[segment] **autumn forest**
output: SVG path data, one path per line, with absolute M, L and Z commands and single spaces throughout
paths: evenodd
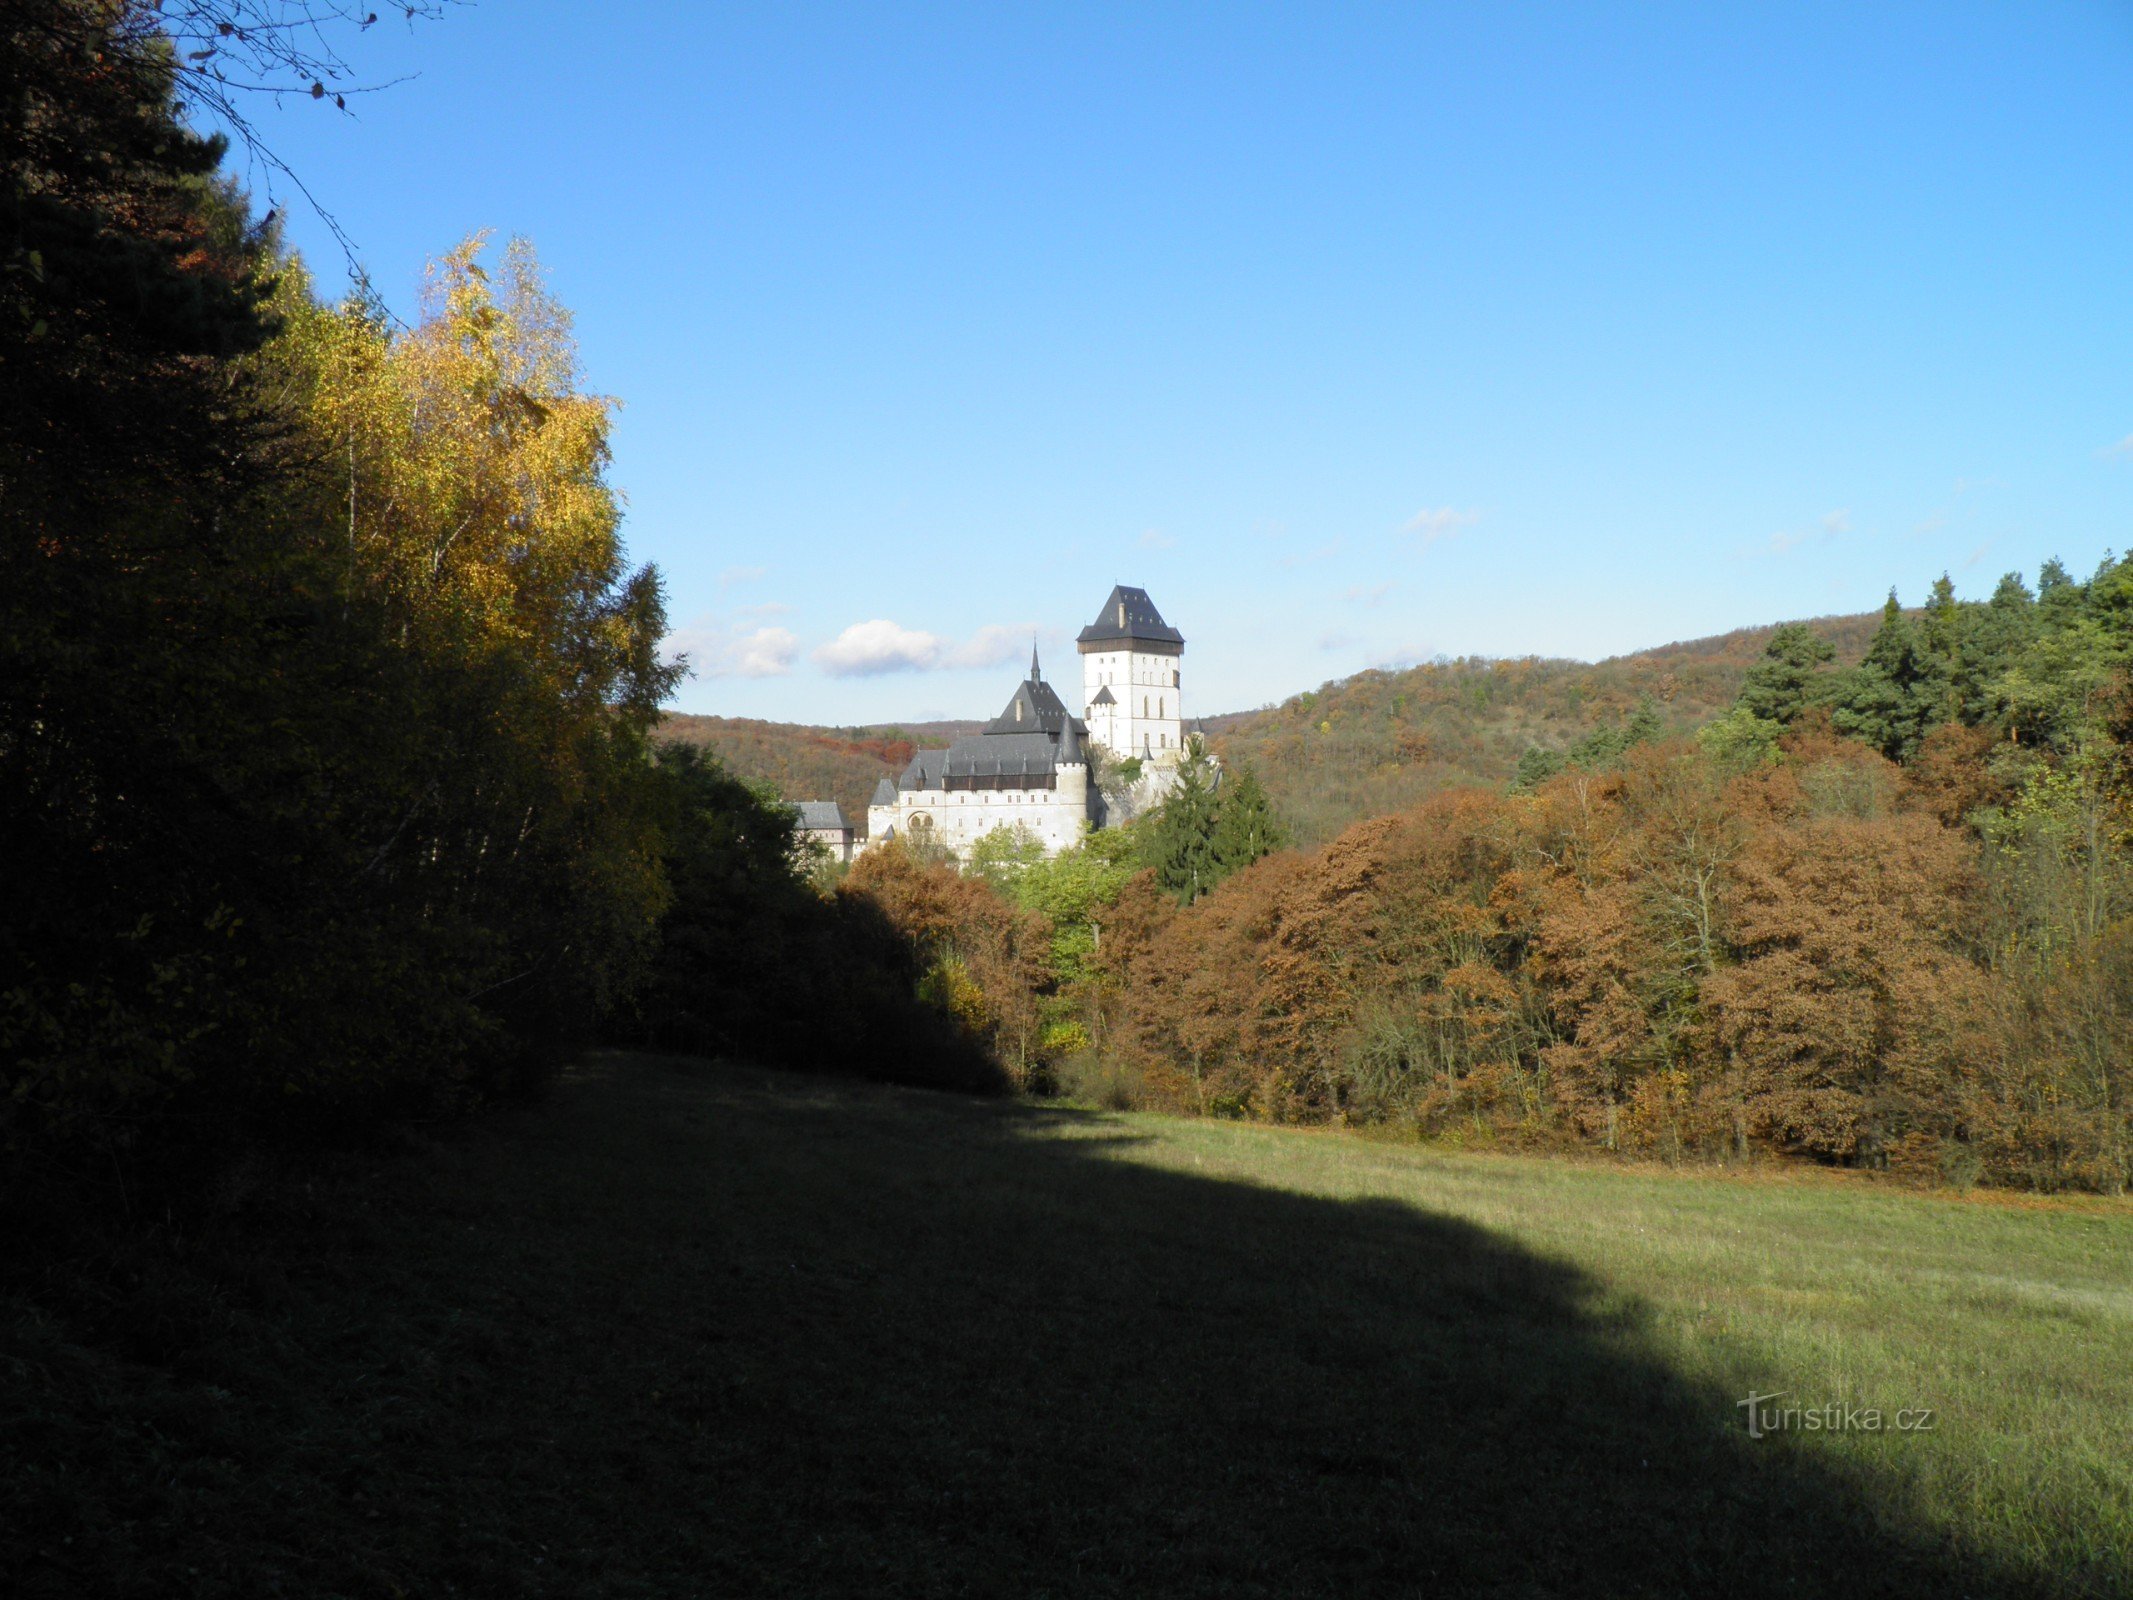
M 1878 617 L 1786 626 L 1604 664 L 1464 661 L 1362 675 L 1216 726 L 1159 813 L 1053 859 L 1003 832 L 967 866 L 895 843 L 831 873 L 800 849 L 778 789 L 857 784 L 909 755 L 903 729 L 791 734 L 764 723 L 666 724 L 660 578 L 625 562 L 606 464 L 610 403 L 581 384 L 570 327 L 528 244 L 473 237 L 438 256 L 418 323 L 402 326 L 362 287 L 332 296 L 217 168 L 224 148 L 181 127 L 163 47 L 132 13 L 55 0 L 10 10 L 4 434 L 7 522 L 0 726 L 12 878 L 0 1020 L 6 1148 L 73 1171 L 121 1171 L 193 1143 L 479 1105 L 604 1038 L 831 1070 L 1275 1122 L 1363 1124 L 1437 1140 L 1707 1161 L 1801 1159 L 1950 1184 L 2121 1192 L 2133 1175 L 2133 767 L 2133 561 L 2006 576 L 1988 601 L 1958 600 L 1946 578 Z

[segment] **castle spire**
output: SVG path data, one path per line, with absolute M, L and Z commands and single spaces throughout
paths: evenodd
M 1030 671 L 1030 682 L 1037 682 L 1042 681 L 1038 657 L 1038 649 L 1036 637 L 1033 635 Z

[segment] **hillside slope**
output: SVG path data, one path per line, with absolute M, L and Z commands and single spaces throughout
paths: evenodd
M 1302 844 L 1324 843 L 1354 821 L 1404 808 L 1450 786 L 1506 784 L 1529 745 L 1562 750 L 1595 729 L 1616 725 L 1649 696 L 1669 732 L 1688 732 L 1728 708 L 1777 623 L 1589 663 L 1562 659 L 1462 660 L 1356 674 L 1262 710 L 1206 719 L 1211 743 L 1224 759 L 1249 761 Z M 1840 664 L 1853 665 L 1864 655 L 1881 617 L 1877 612 L 1815 619 L 1811 623 L 1835 645 Z
M 702 746 L 718 756 L 734 773 L 750 781 L 767 784 L 788 801 L 831 799 L 838 801 L 853 824 L 863 829 L 866 804 L 880 777 L 901 771 L 917 748 L 943 745 L 981 723 L 924 723 L 899 726 L 824 728 L 747 719 L 672 713 L 664 718 L 656 736 Z

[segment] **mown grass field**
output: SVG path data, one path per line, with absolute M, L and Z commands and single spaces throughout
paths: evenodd
M 0 1302 L 0 1592 L 23 1595 L 1458 1594 L 2117 1594 L 2133 1587 L 2133 1208 L 1930 1197 L 1831 1180 L 1732 1178 L 1416 1150 L 1336 1135 L 982 1102 L 686 1061 L 607 1055 L 569 1076 L 546 1103 L 434 1134 L 410 1149 L 228 1184 L 196 1219 L 98 1260 L 51 1250 Z M 1934 1410 L 1931 1431 L 1748 1437 L 1739 1400 L 1779 1389 L 1791 1404 Z

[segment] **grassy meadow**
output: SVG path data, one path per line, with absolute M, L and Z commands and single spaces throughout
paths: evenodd
M 573 1072 L 542 1105 L 435 1130 L 402 1148 L 231 1177 L 185 1216 L 115 1241 L 57 1231 L 0 1303 L 0 1591 L 26 1595 L 1661 1594 L 2113 1595 L 2133 1581 L 2133 1207 L 1933 1196 L 1813 1176 L 1738 1177 L 1423 1150 L 1342 1135 L 965 1099 L 670 1058 L 604 1055 Z M 1741 1399 L 1776 1390 L 1784 1406 L 1933 1410 L 1930 1430 L 1748 1435 Z

